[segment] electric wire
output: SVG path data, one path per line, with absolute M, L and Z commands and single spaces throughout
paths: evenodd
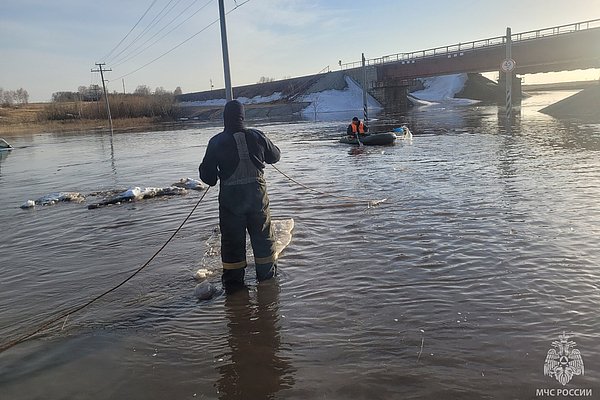
M 159 24 L 166 16 L 170 14 L 173 10 L 182 0 L 177 0 L 166 13 L 161 16 L 152 26 L 151 28 L 146 31 L 149 34 L 151 30 L 155 27 L 159 25 Z M 144 46 L 144 45 L 172 23 L 172 20 L 170 21 L 142 43 L 130 52 L 136 52 L 140 48 Z M 119 59 L 114 59 L 110 64 L 120 63 Z M 120 59 L 128 58 L 131 54 L 124 54 Z M 194 0 L 193 4 L 198 0 Z
M 158 255 L 174 238 L 187 222 L 198 207 L 210 189 L 209 185 L 200 198 L 179 226 L 161 247 L 140 267 L 120 283 L 81 305 L 69 309 L 65 311 L 61 311 L 58 316 L 56 316 L 43 323 L 33 330 L 12 341 L 0 346 L 0 353 L 1 353 L 9 349 L 43 331 L 55 323 L 89 306 L 93 303 L 105 296 L 121 287 L 148 266 Z
M 140 39 L 147 32 L 155 26 L 159 22 L 155 22 L 164 11 L 174 0 L 169 0 L 169 2 L 163 7 L 137 36 L 126 46 L 118 53 L 114 56 L 112 60 L 108 60 L 109 62 L 120 56 L 122 54 Z
M 157 0 L 154 0 L 130 30 L 119 42 L 116 46 L 113 47 L 108 54 L 101 58 L 101 60 L 104 60 L 108 58 L 127 38 L 133 31 L 141 21 L 154 5 L 155 4 Z
M 217 19 L 212 22 L 194 34 L 162 54 L 155 58 L 138 68 L 128 73 L 122 75 L 114 79 L 115 80 L 121 79 L 135 73 L 157 61 L 183 45 L 218 22 L 220 21 Z M 252 0 L 246 0 L 235 7 L 226 13 L 226 15 L 230 15 L 229 14 L 245 4 Z
M 203 6 L 185 19 L 180 23 L 163 35 L 158 39 L 149 45 L 145 47 L 144 46 L 153 39 L 164 30 L 175 22 L 194 5 L 200 0 L 194 0 L 186 6 L 173 18 L 166 24 L 151 36 L 138 46 L 127 54 L 125 54 L 121 57 L 116 59 L 111 63 L 115 66 L 118 66 L 142 53 L 146 50 L 151 47 L 172 32 L 178 28 L 214 0 L 210 0 L 207 4 Z
M 180 27 L 186 22 L 197 14 L 213 2 L 215 0 L 210 0 L 193 13 L 191 14 L 177 25 L 161 36 L 156 40 L 147 46 L 143 48 L 142 47 L 155 37 L 161 32 L 165 29 L 177 19 L 193 5 L 198 1 L 194 0 L 188 7 L 183 10 L 172 20 L 129 54 L 124 58 L 119 59 L 114 61 L 113 67 L 117 67 L 134 58 L 141 54 L 159 42 L 164 38 L 174 31 Z

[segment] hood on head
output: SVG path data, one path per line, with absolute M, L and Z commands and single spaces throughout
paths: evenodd
M 241 131 L 244 127 L 245 112 L 243 104 L 237 100 L 233 100 L 226 103 L 223 114 L 224 124 L 224 130 L 233 133 Z

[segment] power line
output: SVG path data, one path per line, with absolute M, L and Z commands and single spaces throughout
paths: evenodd
M 118 57 L 135 43 L 148 31 L 158 22 L 154 23 L 164 11 L 173 1 L 174 0 L 169 0 L 169 1 L 154 17 L 148 24 L 129 44 L 113 57 L 113 60 Z
M 135 52 L 147 43 L 153 38 L 170 25 L 176 20 L 193 5 L 199 0 L 194 0 L 189 4 L 178 14 L 149 38 L 140 45 L 138 46 L 128 54 L 123 55 L 120 59 L 117 58 L 113 60 L 113 63 L 120 64 L 131 58 L 131 53 Z M 178 0 L 171 8 L 163 17 L 167 15 L 174 9 L 181 0 Z M 155 25 L 158 24 L 159 20 Z
M 130 30 L 119 42 L 113 49 L 111 49 L 109 53 L 100 59 L 105 59 L 109 57 L 127 38 L 133 31 L 141 21 L 146 15 L 156 2 L 158 0 L 154 0 L 135 24 Z
M 145 64 L 138 68 L 126 74 L 120 76 L 115 79 L 120 79 L 133 74 L 137 72 L 167 55 L 203 32 L 213 25 L 220 21 L 218 18 L 197 32 L 180 43 L 164 53 Z M 246 0 L 235 7 L 226 13 L 227 15 L 234 11 L 245 4 L 252 0 Z
M 115 60 L 115 67 L 121 65 L 126 62 L 136 57 L 150 48 L 167 36 L 201 11 L 215 0 L 210 0 L 189 16 L 163 35 L 149 45 L 143 48 L 142 47 L 181 16 L 185 12 L 194 4 L 199 0 L 193 0 L 195 1 L 183 10 L 172 20 L 141 45 L 136 48 L 129 56 L 120 60 Z

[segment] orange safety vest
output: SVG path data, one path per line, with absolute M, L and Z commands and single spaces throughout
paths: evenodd
M 352 132 L 355 134 L 357 133 L 357 129 L 360 134 L 364 134 L 365 132 L 364 126 L 363 122 L 359 122 L 359 123 L 358 127 L 356 124 L 352 123 L 351 124 L 352 128 Z

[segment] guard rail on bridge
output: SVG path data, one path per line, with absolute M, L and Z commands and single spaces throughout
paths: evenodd
M 495 47 L 504 46 L 506 42 L 506 36 L 499 36 L 491 38 L 479 40 L 466 43 L 460 43 L 453 45 L 438 47 L 424 50 L 405 53 L 398 53 L 381 57 L 366 60 L 366 66 L 377 66 L 392 63 L 411 63 L 419 59 L 444 56 L 451 57 L 454 55 L 475 50 Z M 519 33 L 512 34 L 511 37 L 513 44 L 531 40 L 562 35 L 594 28 L 600 28 L 600 19 L 596 19 L 581 22 Z M 340 64 L 342 69 L 350 69 L 362 67 L 362 61 Z

